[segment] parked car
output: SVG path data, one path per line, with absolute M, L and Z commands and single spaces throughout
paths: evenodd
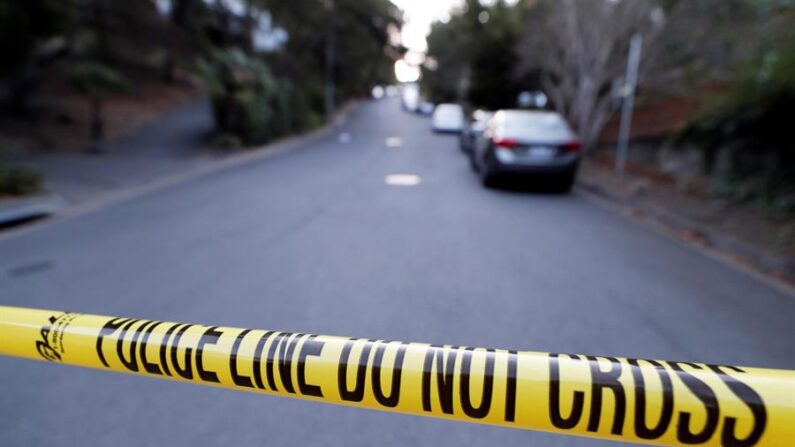
M 460 136 L 460 147 L 463 152 L 467 154 L 471 154 L 476 140 L 483 132 L 489 119 L 493 116 L 493 112 L 490 112 L 482 110 L 476 110 L 472 115 L 472 120 L 465 123 Z
M 404 110 L 414 113 L 418 110 L 420 103 L 419 87 L 415 84 L 404 84 L 401 88 L 402 91 L 401 96 L 401 103 Z
M 418 111 L 419 105 L 419 98 L 411 95 L 405 95 L 402 99 L 402 105 L 404 110 L 408 112 L 414 113 Z
M 434 112 L 435 108 L 435 106 L 432 102 L 426 101 L 422 100 L 424 101 L 421 101 L 417 110 L 418 113 L 424 115 L 430 115 Z
M 555 112 L 544 111 L 504 110 L 498 112 L 489 120 L 483 133 L 476 143 L 471 159 L 473 167 L 479 173 L 483 186 L 490 186 L 495 178 L 502 175 L 541 176 L 552 178 L 555 188 L 563 192 L 569 191 L 574 182 L 580 159 L 581 144 L 576 135 L 561 115 Z
M 457 133 L 462 130 L 465 121 L 463 109 L 459 104 L 439 104 L 434 110 L 432 118 L 432 127 L 435 132 L 450 132 Z

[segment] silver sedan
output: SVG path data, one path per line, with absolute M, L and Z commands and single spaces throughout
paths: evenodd
M 545 111 L 503 110 L 497 112 L 486 125 L 486 129 L 476 142 L 474 150 L 471 155 L 473 168 L 479 173 L 483 186 L 490 186 L 498 176 L 534 176 L 551 178 L 556 189 L 566 193 L 573 184 L 579 163 L 581 145 L 577 137 L 561 115 L 555 112 Z

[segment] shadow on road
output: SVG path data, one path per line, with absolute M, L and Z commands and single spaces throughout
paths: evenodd
M 488 188 L 492 190 L 503 192 L 527 194 L 534 194 L 565 197 L 569 195 L 570 191 L 562 189 L 559 180 L 555 178 L 537 177 L 509 176 L 502 176 L 495 179 L 489 184 Z
M 4 221 L 0 221 L 0 231 L 15 228 L 21 227 L 28 224 L 36 222 L 41 221 L 47 218 L 48 216 L 44 214 L 36 214 L 38 215 L 28 216 L 16 219 L 12 219 Z

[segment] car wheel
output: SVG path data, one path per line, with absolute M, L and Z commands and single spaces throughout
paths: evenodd
M 469 159 L 469 164 L 473 172 L 479 172 L 479 168 L 477 163 L 475 159 L 475 155 L 472 151 L 467 154 L 468 161 Z
M 481 183 L 483 187 L 489 188 L 494 186 L 495 174 L 489 165 L 485 160 L 482 166 L 477 166 L 477 171 L 479 174 Z
M 487 188 L 491 188 L 495 186 L 496 182 L 496 174 L 489 172 L 481 174 L 481 183 L 483 187 Z
M 562 175 L 556 179 L 555 184 L 555 191 L 562 194 L 569 193 L 572 188 L 575 181 L 576 171 L 572 171 Z

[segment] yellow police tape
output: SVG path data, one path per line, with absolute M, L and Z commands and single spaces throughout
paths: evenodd
M 752 446 L 795 446 L 795 372 L 708 364 L 542 353 L 347 338 L 263 330 L 254 330 L 91 315 L 0 306 L 0 354 L 227 387 L 244 390 L 427 416 L 615 440 L 635 441 L 657 445 Z

